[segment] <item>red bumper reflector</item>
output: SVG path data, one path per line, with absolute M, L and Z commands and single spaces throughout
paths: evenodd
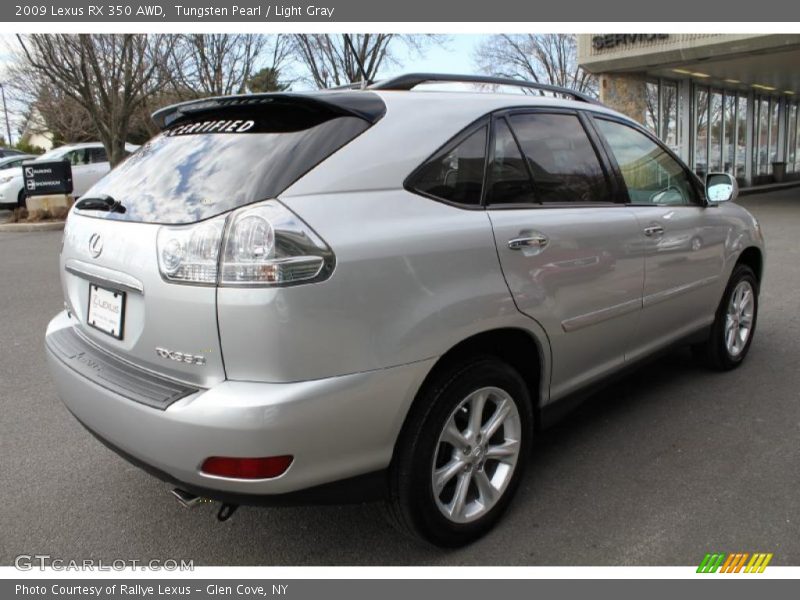
M 256 458 L 210 457 L 204 461 L 201 469 L 202 473 L 221 477 L 241 479 L 260 479 L 275 478 L 286 472 L 293 460 L 292 456 L 283 456 Z

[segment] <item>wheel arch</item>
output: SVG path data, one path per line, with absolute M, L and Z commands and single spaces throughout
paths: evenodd
M 741 252 L 735 264 L 742 264 L 746 265 L 752 269 L 760 286 L 763 274 L 763 253 L 757 246 L 749 246 Z
M 547 383 L 546 374 L 547 362 L 545 358 L 546 348 L 534 333 L 522 328 L 514 327 L 506 327 L 484 331 L 473 335 L 457 343 L 439 357 L 422 381 L 406 414 L 395 443 L 395 456 L 412 415 L 420 408 L 424 390 L 443 372 L 472 357 L 485 356 L 498 358 L 514 368 L 524 380 L 529 393 L 534 420 L 534 426 L 538 426 L 539 410 L 544 394 L 544 387 Z

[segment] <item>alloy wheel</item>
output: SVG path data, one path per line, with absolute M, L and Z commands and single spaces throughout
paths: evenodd
M 751 335 L 755 311 L 755 296 L 753 288 L 750 282 L 742 279 L 736 286 L 730 298 L 726 315 L 724 335 L 726 349 L 731 357 L 736 357 L 743 351 Z
M 519 411 L 515 402 L 508 393 L 498 387 L 485 387 L 474 391 L 462 400 L 447 420 L 439 437 L 432 467 L 432 487 L 436 505 L 444 516 L 452 522 L 465 523 L 475 521 L 489 512 L 501 498 L 513 476 L 519 458 L 522 431 Z

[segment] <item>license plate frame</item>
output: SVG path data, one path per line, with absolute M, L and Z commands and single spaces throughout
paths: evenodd
M 86 321 L 88 325 L 115 339 L 122 340 L 124 333 L 126 301 L 126 292 L 101 286 L 93 283 L 89 283 L 88 305 Z M 104 302 L 102 306 L 93 300 L 97 299 Z M 117 308 L 117 315 L 115 319 L 113 308 Z

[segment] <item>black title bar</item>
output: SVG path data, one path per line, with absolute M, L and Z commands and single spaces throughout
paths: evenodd
M 188 0 L 147 2 L 118 0 L 107 3 L 95 0 L 61 0 L 46 2 L 31 1 L 0 4 L 0 17 L 5 22 L 246 22 L 254 23 L 271 22 L 567 22 L 778 22 L 783 24 L 800 21 L 800 3 L 777 0 L 706 2 L 679 0 L 644 2 L 640 0 L 574 0 L 570 2 L 553 2 L 509 0 L 494 0 L 488 3 L 472 0 L 380 2 L 373 0 L 320 0 L 316 2 L 271 2 L 264 0 Z M 794 31 L 789 25 L 785 32 Z

